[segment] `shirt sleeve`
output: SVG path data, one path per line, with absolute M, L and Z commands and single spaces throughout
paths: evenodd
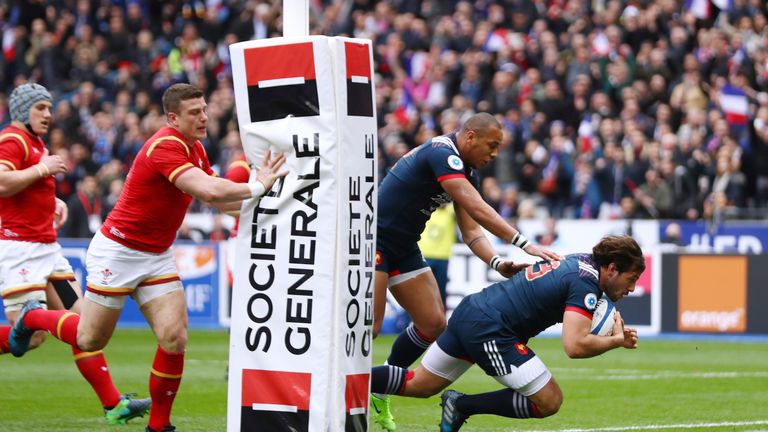
M 568 295 L 566 299 L 566 310 L 570 310 L 581 314 L 590 319 L 592 318 L 600 293 L 596 280 L 591 276 L 573 276 L 569 282 L 569 286 Z
M 174 183 L 178 176 L 184 172 L 195 167 L 190 160 L 189 150 L 184 144 L 171 140 L 159 142 L 148 149 L 147 154 L 147 158 L 157 171 L 172 183 Z M 203 163 L 207 164 L 207 160 Z M 210 166 L 207 170 L 210 171 Z
M 448 146 L 438 146 L 430 148 L 427 156 L 427 161 L 436 179 L 440 182 L 453 178 L 466 178 L 465 167 L 463 162 L 459 156 Z
M 23 164 L 26 156 L 25 145 L 17 140 L 17 139 L 9 137 L 0 141 L 0 163 L 12 171 L 18 170 L 23 168 Z

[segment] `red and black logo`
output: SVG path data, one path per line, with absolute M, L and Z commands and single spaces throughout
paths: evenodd
M 368 427 L 366 414 L 368 405 L 369 385 L 369 374 L 346 375 L 345 394 L 346 417 L 345 426 L 345 432 L 364 432 L 368 430 Z
M 309 412 L 311 389 L 311 373 L 242 369 L 242 385 L 241 432 L 268 431 L 284 431 L 309 432 Z
M 346 68 L 347 102 L 348 116 L 356 116 L 373 117 L 372 77 L 371 70 L 371 65 L 368 45 L 363 43 L 345 42 Z
M 319 115 L 319 107 L 313 46 L 311 42 L 246 49 L 244 53 L 250 117 L 251 123 L 285 118 L 289 115 L 303 117 Z

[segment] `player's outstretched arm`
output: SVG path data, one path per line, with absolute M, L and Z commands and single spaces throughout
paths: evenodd
M 440 182 L 443 188 L 460 207 L 464 208 L 471 219 L 498 237 L 519 247 L 529 254 L 547 260 L 559 260 L 564 258 L 553 252 L 531 244 L 520 232 L 511 226 L 489 205 L 483 200 L 479 193 L 466 178 L 451 178 Z
M 206 203 L 223 203 L 261 197 L 269 190 L 277 179 L 286 175 L 288 171 L 280 169 L 286 160 L 282 154 L 273 159 L 268 151 L 259 172 L 255 183 L 236 183 L 226 179 L 210 176 L 200 169 L 196 167 L 189 169 L 178 176 L 174 184 L 182 191 Z
M 635 348 L 637 344 L 637 332 L 632 329 L 625 329 L 617 311 L 617 318 L 614 324 L 614 333 L 610 336 L 599 336 L 590 334 L 591 320 L 580 313 L 570 310 L 566 310 L 563 317 L 562 341 L 565 352 L 571 358 L 588 358 L 596 356 L 618 347 Z
M 459 203 L 454 202 L 454 206 L 457 219 L 457 223 L 461 232 L 463 240 L 476 256 L 485 262 L 491 267 L 505 277 L 509 277 L 528 266 L 528 264 L 516 264 L 509 260 L 502 259 L 485 235 L 481 227 L 475 220 L 471 218 Z

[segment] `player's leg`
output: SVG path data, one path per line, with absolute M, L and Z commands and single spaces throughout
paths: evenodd
M 161 270 L 163 275 L 148 279 L 136 291 L 136 300 L 143 314 L 157 337 L 158 343 L 152 367 L 149 384 L 152 407 L 149 420 L 148 431 L 172 430 L 170 416 L 173 404 L 182 379 L 184 360 L 184 352 L 187 343 L 188 321 L 187 310 L 183 288 L 177 275 L 172 255 L 167 252 L 165 269 Z
M 446 324 L 444 307 L 435 278 L 428 266 L 390 277 L 390 291 L 398 302 L 410 315 L 412 322 L 395 340 L 387 362 L 389 364 L 407 368 L 414 363 L 443 331 Z

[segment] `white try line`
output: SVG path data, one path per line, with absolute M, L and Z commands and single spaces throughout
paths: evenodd
M 768 420 L 753 420 L 755 421 L 733 422 L 705 423 L 671 424 L 669 425 L 644 425 L 616 427 L 567 429 L 535 430 L 527 432 L 599 432 L 622 431 L 662 430 L 669 429 L 693 429 L 706 428 L 729 427 L 742 427 L 764 425 L 768 425 Z
M 585 369 L 573 370 L 554 368 L 553 370 L 558 377 L 568 377 L 583 376 L 590 375 L 589 380 L 647 380 L 677 378 L 685 379 L 689 378 L 712 379 L 737 378 L 768 378 L 768 371 L 762 371 L 742 372 L 736 371 L 702 372 L 666 371 L 658 371 L 654 372 L 635 370 L 626 370 L 608 369 L 604 370 L 596 369 Z

